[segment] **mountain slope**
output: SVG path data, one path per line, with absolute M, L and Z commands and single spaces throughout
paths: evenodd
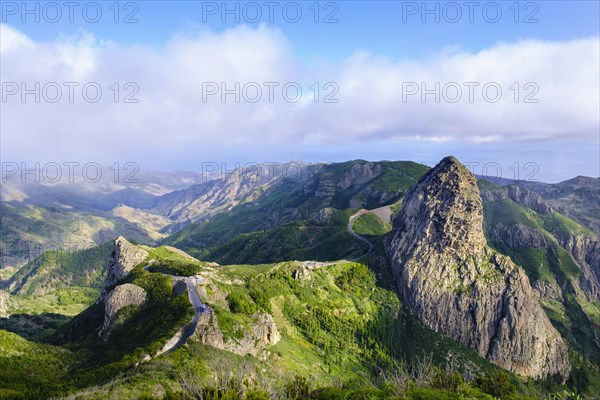
M 250 240 L 248 234 L 252 236 L 252 242 L 257 242 L 257 237 L 266 238 L 266 247 L 271 247 L 269 237 L 274 238 L 293 223 L 301 225 L 305 231 L 315 233 L 297 237 L 294 247 L 298 249 L 329 245 L 324 242 L 330 236 L 337 235 L 350 247 L 355 246 L 351 237 L 344 236 L 349 215 L 347 209 L 372 208 L 394 203 L 427 171 L 428 167 L 410 162 L 370 162 L 357 160 L 344 163 L 307 166 L 299 180 L 280 179 L 267 186 L 255 190 L 253 196 L 234 206 L 215 215 L 207 221 L 190 225 L 164 241 L 207 260 L 231 260 L 228 255 L 235 246 L 241 251 Z M 288 251 L 277 254 L 278 259 L 288 259 L 324 256 L 323 252 L 308 252 L 304 255 Z M 275 255 L 268 255 L 268 249 L 259 246 L 253 250 L 265 254 L 265 258 L 242 259 L 238 262 L 268 262 L 276 260 Z M 323 226 L 329 230 L 326 237 L 318 238 Z
M 498 188 L 481 192 L 484 199 L 484 225 L 487 238 L 495 249 L 507 255 L 525 270 L 537 295 L 553 323 L 572 346 L 580 351 L 591 360 L 600 361 L 600 318 L 598 317 L 600 288 L 600 243 L 596 234 L 590 229 L 581 225 L 548 206 L 528 208 L 504 196 L 507 188 Z

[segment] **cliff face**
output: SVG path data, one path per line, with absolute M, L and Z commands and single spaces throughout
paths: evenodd
M 112 286 L 118 281 L 129 274 L 134 267 L 144 261 L 148 255 L 148 252 L 141 248 L 132 244 L 122 237 L 118 237 L 115 241 L 114 246 L 114 251 L 110 261 L 104 286 L 103 299 L 106 297 L 106 289 Z
M 600 300 L 600 243 L 596 238 L 585 236 L 573 236 L 562 241 L 561 245 L 571 254 L 579 267 L 581 272 L 581 276 L 579 280 L 579 285 L 587 297 L 591 301 L 596 301 Z
M 548 204 L 539 194 L 524 187 L 516 185 L 508 185 L 504 191 L 492 191 L 494 192 L 486 191 L 482 192 L 481 195 L 485 201 L 501 200 L 508 198 L 525 207 L 530 208 L 542 214 L 550 214 L 554 211 Z
M 474 349 L 482 356 L 500 366 L 525 377 L 542 378 L 555 374 L 566 377 L 570 370 L 567 358 L 567 347 L 542 310 L 525 273 L 508 258 L 496 252 L 487 245 L 483 228 L 483 204 L 474 176 L 453 157 L 447 157 L 427 173 L 406 195 L 402 208 L 395 221 L 393 233 L 386 247 L 401 297 L 414 315 L 430 328 L 446 335 Z
M 104 322 L 99 334 L 104 340 L 107 340 L 111 330 L 113 328 L 118 311 L 128 306 L 142 304 L 146 299 L 146 291 L 141 287 L 131 284 L 124 284 L 118 286 L 108 294 L 105 303 L 105 315 Z

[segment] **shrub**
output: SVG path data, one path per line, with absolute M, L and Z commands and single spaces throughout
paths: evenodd
M 475 383 L 481 390 L 495 397 L 503 397 L 508 396 L 516 392 L 516 388 L 510 380 L 509 375 L 505 372 L 501 371 L 490 375 L 481 376 L 476 378 Z
M 240 313 L 250 315 L 254 314 L 257 310 L 256 304 L 251 300 L 249 296 L 245 296 L 241 293 L 237 292 L 231 292 L 227 297 L 227 302 L 228 300 L 230 310 L 235 313 Z
M 443 389 L 452 391 L 456 391 L 460 386 L 464 384 L 464 381 L 462 376 L 459 372 L 455 371 L 444 371 L 438 368 L 437 367 L 432 380 L 432 387 L 439 389 Z
M 298 400 L 309 399 L 311 391 L 310 385 L 306 377 L 302 376 L 296 376 L 293 380 L 285 384 L 285 398 L 292 400 Z

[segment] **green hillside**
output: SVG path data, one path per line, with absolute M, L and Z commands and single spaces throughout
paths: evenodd
M 361 234 L 359 235 L 377 236 L 385 234 L 391 231 L 392 227 L 390 224 L 384 221 L 375 214 L 371 213 L 366 213 L 357 218 L 354 222 L 353 227 L 356 233 Z

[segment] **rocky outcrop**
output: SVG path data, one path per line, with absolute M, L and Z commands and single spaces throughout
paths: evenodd
M 281 336 L 277 329 L 276 324 L 273 318 L 270 314 L 266 313 L 257 313 L 252 317 L 256 320 L 256 324 L 253 328 L 253 333 L 258 343 L 262 344 L 263 347 L 267 345 L 273 345 L 277 343 L 281 338 Z
M 505 188 L 499 190 L 489 191 L 482 191 L 481 195 L 484 201 L 489 202 L 502 200 L 508 198 L 512 200 L 523 207 L 530 208 L 540 213 L 546 214 L 550 214 L 554 211 L 543 198 L 537 193 L 519 185 L 510 185 Z
M 521 186 L 515 185 L 510 185 L 507 187 L 508 191 L 508 197 L 517 203 L 525 207 L 530 208 L 540 213 L 547 214 L 551 214 L 553 211 L 551 207 L 544 201 L 540 195 L 532 191 Z
M 358 185 L 362 185 L 369 182 L 382 173 L 382 168 L 381 164 L 377 163 L 372 163 L 368 162 L 370 163 L 365 163 L 353 165 L 351 169 L 343 175 L 343 177 L 337 182 L 337 186 L 343 189 L 347 189 L 351 186 Z
M 131 284 L 124 284 L 118 286 L 106 296 L 105 305 L 105 311 L 104 322 L 99 334 L 102 339 L 106 341 L 110 335 L 110 331 L 114 328 L 115 319 L 120 309 L 134 305 L 140 305 L 144 303 L 146 299 L 146 291 L 141 287 Z
M 509 225 L 498 224 L 489 228 L 489 238 L 492 242 L 502 244 L 507 247 L 513 249 L 536 248 L 545 248 L 549 247 L 552 241 L 549 238 L 539 231 L 526 225 L 521 224 Z
M 216 316 L 212 310 L 210 309 L 200 315 L 196 330 L 194 334 L 197 336 L 201 343 L 215 347 L 220 349 L 224 349 L 224 342 L 223 335 L 219 327 Z
M 600 300 L 600 243 L 597 238 L 586 236 L 574 236 L 562 241 L 561 245 L 571 254 L 581 270 L 581 274 L 579 282 L 579 286 L 584 292 L 587 298 L 592 301 Z
M 321 209 L 318 213 L 311 218 L 311 222 L 313 222 L 322 225 L 329 223 L 335 211 L 335 209 L 330 207 L 326 207 L 326 208 Z
M 105 280 L 104 289 L 102 299 L 104 299 L 106 295 L 106 290 L 109 289 L 121 279 L 128 275 L 134 267 L 143 262 L 148 256 L 148 252 L 141 248 L 130 243 L 124 238 L 120 236 L 115 240 L 114 247 L 114 251 L 110 260 L 107 273 Z
M 566 345 L 541 308 L 525 273 L 507 257 L 496 252 L 487 245 L 483 227 L 483 202 L 476 184 L 476 178 L 453 157 L 447 157 L 422 177 L 418 184 L 407 192 L 403 205 L 395 221 L 392 235 L 386 246 L 400 295 L 411 312 L 428 327 L 446 335 L 474 349 L 482 356 L 502 367 L 523 376 L 539 379 L 559 373 L 565 380 L 570 370 Z
M 219 349 L 226 350 L 242 356 L 249 354 L 256 356 L 269 345 L 274 345 L 282 338 L 271 315 L 267 313 L 257 313 L 253 315 L 254 323 L 250 329 L 239 326 L 238 329 L 244 332 L 244 336 L 238 339 L 230 338 L 224 339 L 223 334 L 219 327 L 216 316 L 210 309 L 201 315 L 196 329 L 195 336 L 205 345 L 210 345 Z
M 537 280 L 531 285 L 534 291 L 538 298 L 546 300 L 561 302 L 563 301 L 561 289 L 555 281 Z

